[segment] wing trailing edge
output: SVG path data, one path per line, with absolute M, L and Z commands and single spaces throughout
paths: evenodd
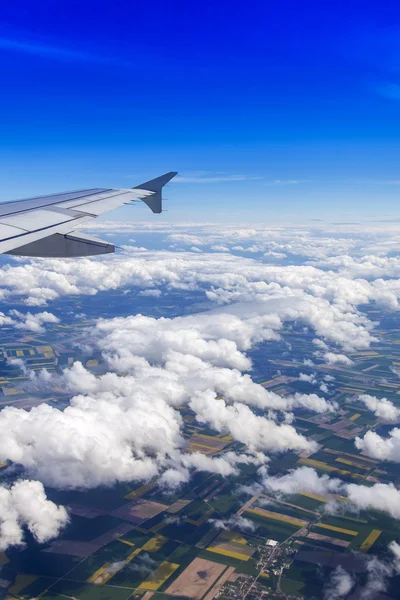
M 62 234 L 56 233 L 28 244 L 16 248 L 6 253 L 11 255 L 35 257 L 44 257 L 42 256 L 57 258 L 91 256 L 115 252 L 115 245 L 110 243 L 84 234 L 80 232 L 73 231 L 67 234 Z

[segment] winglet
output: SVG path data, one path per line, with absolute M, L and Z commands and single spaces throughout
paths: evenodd
M 171 179 L 177 175 L 177 172 L 170 172 L 165 174 L 154 179 L 137 186 L 132 189 L 140 189 L 148 191 L 155 192 L 151 195 L 141 199 L 147 204 L 153 213 L 162 213 L 162 190 L 163 186 L 167 184 Z

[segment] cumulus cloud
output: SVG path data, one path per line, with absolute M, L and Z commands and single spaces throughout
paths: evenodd
M 329 389 L 327 384 L 324 382 L 322 382 L 319 387 L 322 393 L 327 394 L 329 393 Z
M 42 483 L 38 481 L 22 480 L 15 483 L 9 488 L 0 486 L 0 550 L 4 551 L 11 546 L 22 545 L 24 538 L 24 527 L 28 530 L 39 543 L 43 543 L 57 536 L 61 530 L 68 522 L 68 514 L 64 507 L 59 506 L 48 500 Z
M 330 352 L 328 352 L 323 355 L 324 360 L 328 364 L 343 364 L 349 366 L 353 365 L 353 361 L 345 355 L 343 354 L 336 353 Z
M 294 494 L 302 491 L 323 496 L 327 494 L 335 493 L 339 493 L 342 487 L 342 482 L 338 479 L 332 479 L 326 474 L 319 476 L 315 470 L 309 467 L 304 466 L 294 470 L 292 470 L 283 476 L 269 477 L 264 478 L 262 483 L 268 490 L 285 494 Z
M 390 556 L 385 559 L 379 559 L 375 557 L 370 558 L 367 563 L 367 581 L 365 586 L 360 591 L 360 597 L 366 600 L 370 598 L 373 599 L 375 595 L 386 591 L 389 578 L 390 578 L 400 573 L 400 546 L 395 542 L 391 542 L 388 547 L 389 550 L 392 556 Z
M 316 374 L 314 373 L 310 374 L 300 373 L 299 376 L 299 381 L 305 382 L 309 383 L 313 385 L 317 385 L 318 381 L 317 383 Z
M 400 519 L 400 491 L 391 483 L 387 484 L 377 483 L 372 486 L 365 486 L 360 484 L 346 483 L 336 478 L 332 479 L 327 475 L 318 475 L 314 469 L 307 467 L 301 467 L 281 476 L 270 477 L 266 475 L 262 480 L 263 486 L 270 492 L 285 494 L 294 494 L 302 491 L 332 498 L 326 506 L 327 511 L 335 512 L 338 508 L 364 510 L 371 509 L 385 511 L 396 519 Z M 337 504 L 333 498 L 337 494 L 346 497 L 349 504 L 341 502 Z
M 253 452 L 251 454 L 247 453 L 238 454 L 233 452 L 226 452 L 223 456 L 211 457 L 205 455 L 197 452 L 185 453 L 180 456 L 180 465 L 176 455 L 174 465 L 167 468 L 161 475 L 158 481 L 160 486 L 169 489 L 174 489 L 189 481 L 190 477 L 190 469 L 194 469 L 211 473 L 216 473 L 224 477 L 239 475 L 238 465 L 243 464 L 248 464 L 261 465 L 267 462 L 268 458 L 261 452 Z
M 44 404 L 27 411 L 10 406 L 0 412 L 0 460 L 9 460 L 22 465 L 33 475 L 46 483 L 63 488 L 81 488 L 112 484 L 117 481 L 146 480 L 163 473 L 162 483 L 169 487 L 186 481 L 191 467 L 227 474 L 234 473 L 239 462 L 250 461 L 248 457 L 230 455 L 212 460 L 182 453 L 185 443 L 181 432 L 182 422 L 180 415 L 173 407 L 186 402 L 200 422 L 206 422 L 217 430 L 226 432 L 247 446 L 251 453 L 267 451 L 279 452 L 288 449 L 312 451 L 317 445 L 300 434 L 290 425 L 277 423 L 272 419 L 255 415 L 250 408 L 234 398 L 243 396 L 254 387 L 267 394 L 266 390 L 247 379 L 242 384 L 240 372 L 213 367 L 197 358 L 174 353 L 164 366 L 152 366 L 143 358 L 133 354 L 129 374 L 123 377 L 111 372 L 97 378 L 78 363 L 64 373 L 63 382 L 75 394 L 65 411 Z M 236 382 L 231 391 L 234 397 L 229 405 L 224 399 L 218 399 L 216 390 L 229 389 L 230 384 Z M 197 367 L 205 366 L 203 377 L 193 375 L 193 364 Z M 275 395 L 259 396 L 267 403 L 274 403 Z
M 393 518 L 400 519 L 400 491 L 391 483 L 387 484 L 377 483 L 370 487 L 354 484 L 346 484 L 346 491 L 349 501 L 362 510 L 371 508 L 377 510 L 387 511 Z
M 208 391 L 197 395 L 189 403 L 190 408 L 196 413 L 198 421 L 206 423 L 218 431 L 228 433 L 251 449 L 273 452 L 283 451 L 284 449 L 316 451 L 318 445 L 301 435 L 291 425 L 283 424 L 278 425 L 275 421 L 256 415 L 245 404 L 237 403 L 230 406 L 222 399 L 218 400 L 214 392 Z
M 389 460 L 395 462 L 400 462 L 400 428 L 394 428 L 389 433 L 389 437 L 385 438 L 373 431 L 368 431 L 363 438 L 355 438 L 355 444 L 358 449 L 363 451 L 370 456 L 382 460 Z
M 10 325 L 18 329 L 28 330 L 37 333 L 43 333 L 45 330 L 44 324 L 50 323 L 54 324 L 59 322 L 59 319 L 53 314 L 46 311 L 33 314 L 31 312 L 23 313 L 17 310 L 13 309 L 8 312 L 9 316 L 7 316 L 3 313 L 0 313 L 0 325 Z
M 215 528 L 223 530 L 234 529 L 245 532 L 250 533 L 256 531 L 256 526 L 254 522 L 247 518 L 236 514 L 227 519 L 209 519 L 208 522 L 213 524 Z
M 56 381 L 53 376 L 45 372 L 29 374 L 30 380 L 40 386 L 56 383 L 68 389 L 73 396 L 69 407 L 63 410 L 43 404 L 28 411 L 9 406 L 0 413 L 0 460 L 10 460 L 24 466 L 27 472 L 47 483 L 62 488 L 84 488 L 112 484 L 117 481 L 144 480 L 160 475 L 160 483 L 167 487 L 175 487 L 188 480 L 191 468 L 198 468 L 226 475 L 237 473 L 237 464 L 250 460 L 249 455 L 260 457 L 265 452 L 298 451 L 315 452 L 317 444 L 299 433 L 290 423 L 292 408 L 303 407 L 319 412 L 333 411 L 336 405 L 315 394 L 295 394 L 283 397 L 253 382 L 249 374 L 241 372 L 252 367 L 246 351 L 256 343 L 276 338 L 282 322 L 276 314 L 251 312 L 246 316 L 218 310 L 185 317 L 155 319 L 138 315 L 124 318 L 100 319 L 93 328 L 85 333 L 85 343 L 100 348 L 111 369 L 124 373 L 123 378 L 113 371 L 97 377 L 77 362 Z M 227 434 L 246 446 L 247 453 L 211 459 L 194 454 L 183 453 L 182 419 L 174 406 L 188 405 L 198 421 Z M 263 410 L 264 414 L 254 414 L 252 407 Z M 276 415 L 283 411 L 283 421 Z
M 379 418 L 383 421 L 390 423 L 394 423 L 400 421 L 400 411 L 392 402 L 385 398 L 379 399 L 373 396 L 365 394 L 361 394 L 357 399 L 365 404 L 366 407 L 371 411 Z
M 7 406 L 0 414 L 0 455 L 3 460 L 9 460 L 22 465 L 44 483 L 65 489 L 95 487 L 101 485 L 110 485 L 118 481 L 147 480 L 157 475 L 167 456 L 184 445 L 180 430 L 181 423 L 179 414 L 155 396 L 150 404 L 146 398 L 136 396 L 134 399 L 114 397 L 111 393 L 103 399 L 86 396 L 76 396 L 64 411 L 43 404 L 28 411 Z
M 170 290 L 203 290 L 210 301 L 222 304 L 257 302 L 260 315 L 271 313 L 273 308 L 277 316 L 283 321 L 300 320 L 313 328 L 320 337 L 342 346 L 347 350 L 354 348 L 367 348 L 373 339 L 371 332 L 372 325 L 366 317 L 359 313 L 357 306 L 373 301 L 382 306 L 397 307 L 400 294 L 400 285 L 397 280 L 378 279 L 371 281 L 364 279 L 355 279 L 351 273 L 344 275 L 333 270 L 320 269 L 310 265 L 296 266 L 282 266 L 264 265 L 256 260 L 235 256 L 229 253 L 152 251 L 125 246 L 125 252 L 112 257 L 69 261 L 54 259 L 44 259 L 4 266 L 0 271 L 0 297 L 4 299 L 20 296 L 25 304 L 32 306 L 42 306 L 62 296 L 73 294 L 83 294 L 92 295 L 102 291 L 135 286 L 145 290 L 153 290 L 163 286 Z M 190 238 L 191 245 L 201 246 L 202 236 L 198 234 L 194 240 Z M 257 234 L 257 230 L 244 230 L 243 237 Z M 268 233 L 269 241 L 277 232 L 271 229 Z
M 358 242 L 345 237 L 313 236 L 298 229 L 289 233 L 270 228 L 255 244 L 259 229 L 239 228 L 215 232 L 205 227 L 192 235 L 175 230 L 169 241 L 192 248 L 202 248 L 203 252 L 162 252 L 130 247 L 114 257 L 68 261 L 50 259 L 15 262 L 0 269 L 1 299 L 19 297 L 27 306 L 40 306 L 69 294 L 94 294 L 112 289 L 140 288 L 140 295 L 154 296 L 171 291 L 203 291 L 216 309 L 187 317 L 153 319 L 142 315 L 98 321 L 94 328 L 85 332 L 85 344 L 100 349 L 112 372 L 96 377 L 78 362 L 59 379 L 74 396 L 65 411 L 42 404 L 28 412 L 11 406 L 0 412 L 0 460 L 10 460 L 23 466 L 28 474 L 54 486 L 64 488 L 85 488 L 112 484 L 117 481 L 147 480 L 158 475 L 161 485 L 171 489 L 188 480 L 192 469 L 201 469 L 228 477 L 237 473 L 241 463 L 264 464 L 266 453 L 290 450 L 310 452 L 317 450 L 317 443 L 298 433 L 291 424 L 291 411 L 301 406 L 319 412 L 334 410 L 337 405 L 316 394 L 294 394 L 282 397 L 253 382 L 248 372 L 253 367 L 247 352 L 257 344 L 279 339 L 285 323 L 300 323 L 316 333 L 318 351 L 328 363 L 352 364 L 346 355 L 338 353 L 367 348 L 373 341 L 373 325 L 358 307 L 372 301 L 383 307 L 398 308 L 400 283 L 386 278 L 398 268 L 393 262 L 370 261 L 375 270 L 363 268 L 368 275 L 357 275 L 354 263 L 326 264 L 333 255 L 357 248 Z M 395 489 L 372 486 L 367 495 L 361 493 L 365 487 L 341 483 L 305 467 L 278 478 L 265 477 L 264 486 L 277 493 L 294 493 L 297 488 L 323 495 L 340 493 L 361 508 L 382 506 L 394 516 Z M 188 405 L 198 421 L 228 435 L 245 446 L 242 453 L 230 453 L 213 458 L 185 451 L 182 420 L 177 406 Z M 15 310 L 0 318 L 0 322 L 40 333 L 45 323 L 57 323 L 57 317 L 47 312 L 25 314 Z M 314 260 L 314 265 L 270 265 L 229 254 L 231 245 L 254 254 L 259 252 L 276 259 L 298 254 Z M 379 451 L 390 457 L 399 452 L 394 429 Z M 32 380 L 44 386 L 51 375 L 32 375 Z M 377 412 L 394 410 L 390 403 L 378 401 Z M 374 441 L 369 432 L 358 444 Z M 212 246 L 221 253 L 203 251 Z M 328 392 L 323 381 L 319 390 Z
M 354 586 L 355 582 L 352 576 L 344 569 L 339 565 L 332 573 L 324 589 L 324 600 L 339 600 L 346 597 L 350 592 Z
M 239 371 L 251 369 L 251 362 L 244 352 L 258 342 L 275 339 L 281 322 L 275 315 L 254 316 L 250 314 L 247 318 L 241 318 L 237 315 L 218 311 L 205 313 L 172 319 L 156 319 L 139 315 L 131 317 L 98 321 L 93 335 L 100 345 L 111 367 L 122 372 L 139 369 L 142 364 L 142 374 L 145 363 L 138 363 L 139 357 L 163 367 L 163 371 L 151 371 L 155 375 L 179 382 L 191 394 L 212 389 L 231 401 L 240 401 L 263 409 L 282 410 L 291 410 L 297 407 L 305 407 L 316 412 L 325 412 L 335 409 L 335 404 L 315 394 L 296 394 L 286 397 L 282 397 L 253 382 L 248 374 L 243 374 Z M 179 401 L 185 401 L 181 394 Z
M 161 290 L 155 289 L 149 289 L 145 290 L 141 290 L 139 293 L 139 295 L 143 296 L 154 297 L 160 297 L 162 294 Z

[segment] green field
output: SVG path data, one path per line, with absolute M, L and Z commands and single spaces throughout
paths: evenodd
M 255 513 L 250 513 L 245 510 L 244 516 L 255 523 L 257 536 L 272 539 L 278 541 L 283 541 L 298 531 L 299 527 L 280 521 L 262 516 Z
M 110 587 L 112 586 L 104 585 L 82 584 L 70 581 L 57 581 L 49 592 L 41 596 L 41 600 L 54 600 L 55 597 L 62 598 L 60 597 L 79 598 L 79 600 L 125 600 L 131 596 L 132 590 Z
M 323 593 L 322 593 L 325 581 L 323 571 L 315 565 L 295 560 L 288 569 L 283 572 L 282 582 L 285 580 L 281 587 L 283 592 L 289 594 L 294 594 L 301 593 L 308 600 L 312 600 L 316 598 L 319 600 L 323 597 Z
M 308 497 L 301 494 L 296 494 L 288 496 L 288 502 L 297 505 L 306 509 L 315 511 L 320 512 L 324 508 L 324 503 L 320 501 L 313 498 Z

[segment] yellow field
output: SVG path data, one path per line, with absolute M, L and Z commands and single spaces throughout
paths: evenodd
M 89 367 L 94 367 L 98 365 L 99 361 L 96 359 L 91 359 L 87 361 L 86 366 Z
M 106 563 L 96 571 L 87 579 L 87 583 L 93 583 L 97 578 L 98 577 L 104 573 L 110 564 L 111 563 Z
M 334 460 L 336 461 L 345 464 L 368 470 L 372 467 L 370 466 L 366 466 L 366 465 L 359 462 L 353 461 L 349 459 L 340 457 L 339 457 Z
M 321 502 L 325 503 L 328 501 L 325 497 L 310 493 L 304 492 L 300 492 L 299 491 L 300 495 L 314 499 Z
M 136 546 L 135 545 L 135 544 L 129 541 L 122 538 L 118 538 L 118 542 L 119 541 L 123 543 L 132 547 Z
M 107 562 L 94 573 L 87 579 L 87 583 L 95 583 L 100 585 L 104 585 L 106 583 L 118 572 L 136 556 L 141 552 L 142 548 L 136 548 L 125 560 L 115 563 L 111 563 Z
M 207 551 L 222 555 L 227 556 L 241 560 L 248 561 L 251 557 L 247 555 L 237 552 L 216 546 L 207 546 Z
M 367 537 L 362 544 L 360 548 L 361 551 L 367 551 L 375 542 L 378 538 L 382 532 L 381 530 L 374 529 Z
M 15 388 L 10 388 L 2 387 L 4 396 L 6 396 L 18 394 L 21 392 Z
M 245 511 L 247 512 L 260 515 L 272 519 L 277 520 L 291 524 L 296 526 L 301 527 L 307 524 L 307 521 L 299 519 L 278 513 L 273 512 L 260 508 L 250 509 L 250 508 Z
M 171 563 L 166 561 L 161 563 L 157 569 L 153 572 L 151 576 L 140 584 L 139 589 L 156 591 L 175 571 L 180 565 L 175 563 Z
M 322 523 L 316 523 L 315 526 L 316 527 L 322 528 L 347 534 L 350 535 L 354 535 L 352 536 L 358 535 L 358 531 L 350 530 Z
M 7 466 L 7 463 L 3 462 L 0 462 L 0 468 L 3 468 Z
M 232 531 L 223 531 L 218 537 L 218 539 L 237 543 L 245 545 L 247 545 L 248 541 L 243 537 L 237 533 Z
M 142 550 L 150 552 L 155 552 L 159 550 L 165 543 L 168 539 L 161 535 L 155 535 L 142 546 Z
M 349 474 L 350 472 L 346 470 L 342 470 L 323 462 L 308 458 L 302 458 L 297 462 L 304 465 L 311 466 L 322 469 L 329 472 L 334 471 L 336 471 L 341 474 Z
M 353 415 L 348 419 L 352 421 L 353 421 L 359 418 L 362 415 L 359 413 L 357 413 Z
M 349 353 L 349 356 L 355 357 L 356 356 L 360 357 L 379 356 L 379 353 L 371 351 L 359 351 L 361 352 Z M 375 311 L 370 311 L 373 312 Z
M 208 452 L 209 453 L 215 451 L 215 448 L 205 444 L 203 444 L 196 442 L 189 442 L 188 446 L 195 449 L 196 450 L 197 448 L 199 452 L 201 452 L 205 453 L 204 451 Z

